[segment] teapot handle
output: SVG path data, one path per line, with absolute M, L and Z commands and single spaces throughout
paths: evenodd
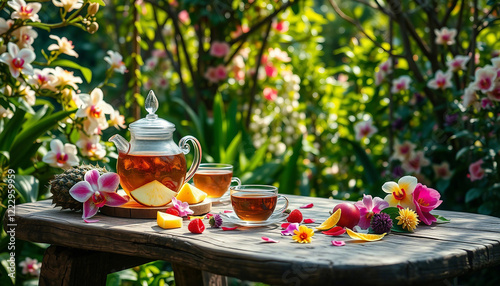
M 195 137 L 188 135 L 189 136 L 184 136 L 179 142 L 179 146 L 182 151 L 184 154 L 188 154 L 190 151 L 190 146 L 188 145 L 188 141 L 191 141 L 194 147 L 194 156 L 192 164 L 190 168 L 187 173 L 186 177 L 185 182 L 187 182 L 193 177 L 197 170 L 200 164 L 201 160 L 202 151 L 201 146 L 199 142 Z

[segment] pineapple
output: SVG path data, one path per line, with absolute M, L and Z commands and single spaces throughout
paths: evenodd
M 80 181 L 84 180 L 84 176 L 87 171 L 95 169 L 101 174 L 109 172 L 106 169 L 98 166 L 88 165 L 81 165 L 77 167 L 69 169 L 65 171 L 61 174 L 56 175 L 54 179 L 49 182 L 50 186 L 49 187 L 50 191 L 52 194 L 52 203 L 55 204 L 55 207 L 59 206 L 63 209 L 68 209 L 77 211 L 82 210 L 83 206 L 81 202 L 76 201 L 69 193 L 69 191 L 73 185 Z

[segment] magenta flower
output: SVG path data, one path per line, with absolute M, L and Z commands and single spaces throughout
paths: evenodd
M 226 56 L 230 50 L 230 47 L 228 43 L 224 42 L 214 41 L 211 45 L 210 52 L 209 50 L 210 55 L 216 57 L 221 58 Z
M 292 236 L 294 235 L 294 231 L 298 231 L 299 227 L 299 223 L 290 223 L 285 230 L 281 231 L 281 234 L 285 236 Z
M 474 181 L 482 179 L 484 177 L 485 173 L 484 169 L 480 166 L 483 164 L 483 160 L 481 159 L 469 165 L 469 176 L 471 181 Z
M 20 262 L 19 265 L 22 269 L 22 274 L 27 275 L 38 277 L 40 274 L 41 268 L 41 264 L 43 264 L 36 259 L 33 259 L 29 257 L 26 257 L 26 259 Z
M 413 201 L 415 205 L 417 214 L 419 219 L 426 224 L 430 225 L 437 220 L 430 212 L 441 204 L 443 200 L 440 200 L 440 194 L 439 192 L 420 183 L 418 183 L 413 193 Z
M 370 226 L 370 222 L 374 214 L 380 213 L 380 211 L 388 207 L 389 207 L 389 203 L 381 198 L 377 197 L 374 198 L 370 195 L 363 195 L 363 200 L 355 203 L 355 206 L 359 209 L 360 213 L 360 220 L 358 226 L 363 229 L 368 229 Z
M 189 204 L 187 202 L 183 202 L 179 200 L 178 200 L 174 197 L 172 200 L 173 207 L 177 209 L 179 212 L 179 216 L 182 217 L 195 213 L 189 208 Z
M 439 89 L 444 90 L 452 87 L 452 82 L 451 80 L 453 75 L 450 71 L 444 72 L 440 70 L 439 69 L 436 73 L 434 78 L 430 80 L 427 84 L 428 87 L 434 89 Z
M 366 137 L 367 138 L 369 138 L 379 130 L 373 125 L 373 121 L 370 117 L 370 119 L 356 123 L 354 126 L 354 130 L 356 135 L 356 140 L 361 140 Z
M 105 205 L 110 206 L 119 206 L 129 201 L 128 198 L 124 198 L 116 193 L 120 181 L 119 176 L 115 173 L 106 173 L 100 176 L 98 170 L 90 170 L 85 173 L 84 180 L 77 183 L 71 188 L 69 192 L 72 197 L 76 200 L 83 203 L 83 213 L 82 218 L 85 220 L 95 215 L 100 207 Z
M 489 66 L 482 68 L 478 68 L 475 72 L 475 80 L 473 84 L 474 84 L 477 89 L 482 91 L 483 92 L 488 92 L 492 91 L 495 87 L 495 81 L 497 77 L 497 73 L 496 68 L 491 66 Z
M 275 89 L 269 87 L 265 87 L 267 88 L 264 88 L 263 93 L 264 97 L 268 100 L 273 101 L 278 97 L 278 91 Z

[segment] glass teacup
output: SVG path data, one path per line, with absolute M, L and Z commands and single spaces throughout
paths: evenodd
M 287 198 L 282 195 L 278 195 L 278 190 L 275 186 L 259 185 L 238 185 L 230 188 L 232 206 L 235 213 L 241 220 L 255 222 L 268 220 L 273 215 L 282 213 L 287 209 L 289 202 Z M 275 209 L 279 200 L 284 200 L 284 204 L 282 207 L 275 211 Z
M 193 182 L 196 187 L 207 193 L 208 198 L 219 198 L 225 194 L 228 190 L 230 186 L 235 181 L 237 185 L 241 185 L 241 181 L 237 177 L 233 177 L 233 166 L 229 164 L 213 163 L 201 163 L 193 178 Z

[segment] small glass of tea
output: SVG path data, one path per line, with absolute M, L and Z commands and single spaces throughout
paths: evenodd
M 287 198 L 282 195 L 278 195 L 278 190 L 275 186 L 261 185 L 238 185 L 230 188 L 231 202 L 234 212 L 241 220 L 254 222 L 259 221 L 265 221 L 270 218 L 274 214 L 281 214 L 287 209 L 289 202 Z M 275 210 L 278 200 L 283 200 L 284 204 L 280 209 Z
M 194 185 L 198 188 L 207 193 L 208 198 L 219 198 L 225 194 L 228 190 L 230 186 L 235 181 L 237 185 L 241 185 L 241 182 L 239 178 L 233 176 L 233 166 L 229 164 L 213 163 L 201 163 L 193 178 Z

